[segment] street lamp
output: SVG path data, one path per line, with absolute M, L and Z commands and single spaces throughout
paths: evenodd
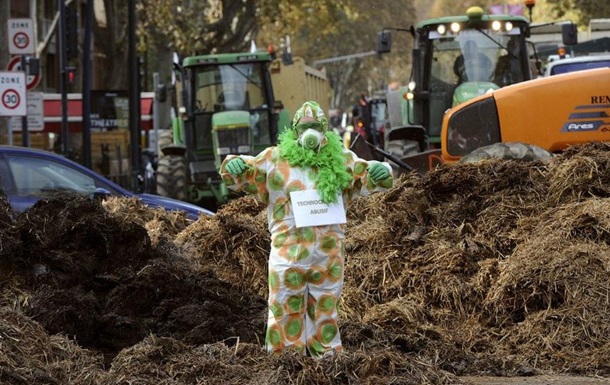
M 536 0 L 524 0 L 524 5 L 528 8 L 529 12 L 530 23 L 533 22 L 532 15 L 532 10 L 536 3 Z

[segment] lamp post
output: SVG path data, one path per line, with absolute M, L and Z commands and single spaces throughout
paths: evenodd
M 532 15 L 532 10 L 536 3 L 536 0 L 524 0 L 524 5 L 528 8 L 529 12 L 530 23 L 533 22 Z

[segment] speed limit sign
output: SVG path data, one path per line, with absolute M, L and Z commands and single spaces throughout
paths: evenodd
M 0 74 L 0 116 L 27 116 L 27 105 L 26 94 L 27 90 L 25 73 L 21 72 L 12 72 L 2 71 Z
M 9 53 L 14 55 L 27 54 L 34 54 L 35 52 L 34 32 L 33 25 L 33 20 L 28 18 L 12 18 L 7 20 L 8 33 Z

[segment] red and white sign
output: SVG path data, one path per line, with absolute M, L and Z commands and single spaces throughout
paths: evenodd
M 7 20 L 8 32 L 9 54 L 17 55 L 30 54 L 35 54 L 35 46 L 33 22 L 32 18 L 12 18 Z
M 21 64 L 21 56 L 13 56 L 10 60 L 7 66 L 7 70 L 17 72 L 23 72 Z M 26 83 L 28 88 L 26 89 L 31 90 L 39 85 L 41 78 L 39 74 L 34 75 L 27 75 Z
M 27 116 L 26 87 L 25 73 L 20 72 L 8 72 L 4 71 L 0 73 L 0 116 Z

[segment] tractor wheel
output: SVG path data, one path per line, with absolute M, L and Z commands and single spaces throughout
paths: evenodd
M 159 149 L 158 153 L 161 154 L 161 149 L 168 146 L 173 145 L 173 131 L 174 130 L 170 129 L 159 130 L 158 143 L 158 149 Z
M 548 151 L 538 146 L 529 144 L 514 142 L 510 142 L 508 143 L 497 143 L 479 148 L 464 157 L 459 161 L 462 163 L 472 163 L 487 159 L 521 160 L 526 161 L 544 160 L 552 157 L 552 154 Z
M 386 146 L 386 151 L 393 155 L 394 155 L 400 158 L 407 156 L 412 155 L 419 153 L 419 145 L 416 141 L 406 140 L 394 140 L 388 142 Z
M 186 165 L 185 158 L 181 156 L 164 156 L 162 155 L 159 160 L 157 168 L 157 194 L 163 196 L 185 201 L 187 200 L 186 177 Z

